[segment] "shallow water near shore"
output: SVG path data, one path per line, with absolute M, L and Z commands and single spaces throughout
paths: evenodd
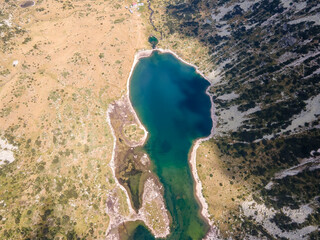
M 210 83 L 197 73 L 194 68 L 182 62 L 171 54 L 154 51 L 150 57 L 140 59 L 134 69 L 130 82 L 130 100 L 140 120 L 150 134 L 144 147 L 154 165 L 154 170 L 164 187 L 164 195 L 167 207 L 172 217 L 171 233 L 166 239 L 202 239 L 210 228 L 200 214 L 200 208 L 194 193 L 194 184 L 188 160 L 188 155 L 191 149 L 192 144 L 196 139 L 209 136 L 212 126 L 210 98 L 205 92 Z M 140 226 L 134 233 L 134 239 L 152 239 L 148 230 Z

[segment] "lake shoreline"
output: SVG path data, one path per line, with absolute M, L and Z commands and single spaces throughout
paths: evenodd
M 109 105 L 107 112 L 107 122 L 111 129 L 111 133 L 114 139 L 112 157 L 109 163 L 115 183 L 117 187 L 112 190 L 107 192 L 107 198 L 108 200 L 106 210 L 110 220 L 106 233 L 106 240 L 122 239 L 118 236 L 117 229 L 123 224 L 130 224 L 130 222 L 142 221 L 147 229 L 157 238 L 165 238 L 170 232 L 171 217 L 168 210 L 167 211 L 163 197 L 163 187 L 156 174 L 152 172 L 146 167 L 145 171 L 148 171 L 143 185 L 144 185 L 143 195 L 141 201 L 141 205 L 138 210 L 133 208 L 134 204 L 130 190 L 126 186 L 121 184 L 116 173 L 118 167 L 119 161 L 118 155 L 127 149 L 132 149 L 143 145 L 147 136 L 145 131 L 144 136 L 138 141 L 122 138 L 119 129 L 122 129 L 117 124 L 126 124 L 127 122 L 126 118 L 133 119 L 134 123 L 138 125 L 137 120 L 133 117 L 134 112 L 130 108 L 128 100 L 124 95 L 122 98 Z M 125 195 L 124 198 L 128 209 L 128 213 L 124 214 L 120 212 L 117 197 L 117 188 L 121 190 Z M 153 211 L 158 211 L 160 218 L 164 221 L 154 229 L 153 221 L 156 218 L 149 218 L 149 211 L 147 208 L 148 204 L 153 204 Z M 121 136 L 123 145 L 118 140 Z
M 214 226 L 214 222 L 210 219 L 210 215 L 208 209 L 208 205 L 205 199 L 202 194 L 202 183 L 198 175 L 196 164 L 196 156 L 197 150 L 201 143 L 208 140 L 213 137 L 215 131 L 216 123 L 216 117 L 214 114 L 214 106 L 213 102 L 212 95 L 209 90 L 213 83 L 200 71 L 198 67 L 186 61 L 180 57 L 174 52 L 168 49 L 157 48 L 150 50 L 141 50 L 136 53 L 134 59 L 130 73 L 127 82 L 127 89 L 126 96 L 128 100 L 130 107 L 138 123 L 140 128 L 144 130 L 145 134 L 142 145 L 144 144 L 148 136 L 148 132 L 141 122 L 131 103 L 130 98 L 130 83 L 133 71 L 136 65 L 140 59 L 148 57 L 155 51 L 162 53 L 167 53 L 171 54 L 177 58 L 177 59 L 186 64 L 193 67 L 196 71 L 201 76 L 210 83 L 210 84 L 206 90 L 206 94 L 209 96 L 211 104 L 210 113 L 211 111 L 212 128 L 209 136 L 202 138 L 196 139 L 193 143 L 189 153 L 188 159 L 188 163 L 190 167 L 192 173 L 192 177 L 194 182 L 194 194 L 196 199 L 200 206 L 201 212 L 200 210 L 201 215 L 208 224 L 210 228 L 205 238 L 203 239 L 217 239 L 219 234 L 218 229 Z

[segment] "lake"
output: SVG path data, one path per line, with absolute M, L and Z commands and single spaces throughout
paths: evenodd
M 205 92 L 209 86 L 209 82 L 196 72 L 195 68 L 184 63 L 171 54 L 154 51 L 150 57 L 141 58 L 135 67 L 130 82 L 130 100 L 140 120 L 150 134 L 143 149 L 148 153 L 154 166 L 154 170 L 164 187 L 164 196 L 167 208 L 172 216 L 171 234 L 166 239 L 202 239 L 207 233 L 209 226 L 200 214 L 200 208 L 195 196 L 193 179 L 188 160 L 189 154 L 193 143 L 196 139 L 209 136 L 212 126 L 210 97 Z M 139 226 L 134 233 L 131 239 L 153 239 L 145 227 Z

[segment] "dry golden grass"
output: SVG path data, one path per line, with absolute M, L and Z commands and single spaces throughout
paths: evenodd
M 10 71 L 0 75 L 0 137 L 9 138 L 20 148 L 15 155 L 16 161 L 2 169 L 0 194 L 1 206 L 0 237 L 17 237 L 16 229 L 25 228 L 25 232 L 19 233 L 21 237 L 33 238 L 42 234 L 47 224 L 50 230 L 46 235 L 50 238 L 54 233 L 50 231 L 61 221 L 60 229 L 56 236 L 65 236 L 74 232 L 77 236 L 100 237 L 104 235 L 109 221 L 105 211 L 105 192 L 115 186 L 108 163 L 111 158 L 113 139 L 106 121 L 106 110 L 109 103 L 123 95 L 126 90 L 126 83 L 133 61 L 134 55 L 137 50 L 148 46 L 142 19 L 136 14 L 130 14 L 124 7 L 127 3 L 123 1 L 80 1 L 76 2 L 47 0 L 42 0 L 33 7 L 23 9 L 18 6 L 6 4 L 5 11 L 12 14 L 12 25 L 20 27 L 26 32 L 14 35 L 6 42 L 1 42 L 0 63 L 1 69 Z M 16 67 L 11 66 L 14 60 L 20 61 Z
M 241 178 L 238 173 L 230 169 L 228 164 L 224 163 L 224 159 L 219 158 L 220 153 L 216 145 L 211 140 L 202 143 L 199 147 L 197 153 L 197 166 L 198 174 L 203 186 L 203 194 L 208 204 L 209 209 L 209 213 L 215 222 L 219 227 L 222 234 L 226 234 L 228 231 L 232 231 L 233 224 L 237 223 L 237 219 L 234 218 L 234 214 L 238 211 L 238 207 L 243 197 L 247 193 L 245 183 Z

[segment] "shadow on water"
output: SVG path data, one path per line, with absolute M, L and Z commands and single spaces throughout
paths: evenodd
M 147 230 L 145 226 L 139 225 L 134 231 L 132 235 L 133 236 L 130 236 L 128 240 L 137 240 L 135 239 L 144 240 L 153 240 L 155 239 L 150 231 Z
M 130 222 L 126 223 L 119 227 L 120 239 L 123 240 L 155 240 L 155 238 L 152 234 L 147 228 L 142 221 L 133 221 L 135 222 Z

